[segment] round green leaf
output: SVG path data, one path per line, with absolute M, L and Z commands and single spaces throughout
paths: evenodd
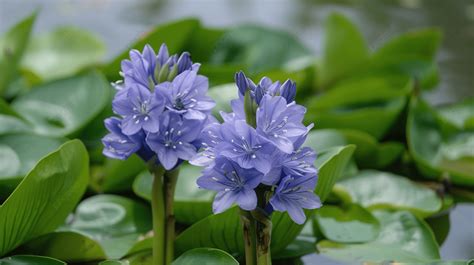
M 196 248 L 198 249 L 193 249 L 186 252 L 176 259 L 171 265 L 192 265 L 196 264 L 217 265 L 238 265 L 239 263 L 229 254 L 223 251 L 218 249 L 206 248 Z
M 403 209 L 408 210 L 420 216 L 428 216 L 440 210 L 442 203 L 440 199 L 433 190 L 415 183 L 404 177 L 385 172 L 371 170 L 362 171 L 356 176 L 343 180 L 335 185 L 334 192 L 341 197 L 345 201 L 357 203 L 365 207 L 372 209 L 380 208 L 399 209 Z
M 16 99 L 12 104 L 13 109 L 19 113 L 28 121 L 32 124 L 34 132 L 44 135 L 53 136 L 64 136 L 73 134 L 82 128 L 94 118 L 108 104 L 110 90 L 110 86 L 103 76 L 95 72 L 91 72 L 82 75 L 52 82 L 44 84 L 34 89 L 29 93 Z
M 380 228 L 379 222 L 373 217 L 371 213 L 360 206 L 356 204 L 351 204 L 342 208 L 334 206 L 327 205 L 315 211 L 315 220 L 317 226 L 324 236 L 326 238 L 335 242 L 348 243 L 366 242 L 374 240 L 378 235 Z
M 381 230 L 377 238 L 371 242 L 359 244 L 345 244 L 324 240 L 317 244 L 317 248 L 321 253 L 337 260 L 352 262 L 381 262 L 386 260 L 401 262 L 424 262 L 439 259 L 440 257 L 437 243 L 429 227 L 421 220 L 409 212 L 405 211 L 398 212 L 376 211 L 372 214 L 377 218 L 381 225 Z
M 43 158 L 29 173 L 0 207 L 0 239 L 0 255 L 4 255 L 30 239 L 34 238 L 52 231 L 62 224 L 70 212 L 82 196 L 86 188 L 88 181 L 89 167 L 87 151 L 81 142 L 77 140 L 73 140 L 64 144 L 56 151 Z
M 0 260 L 0 264 L 5 265 L 65 265 L 67 264 L 59 260 L 48 257 L 37 256 L 29 255 L 18 255 L 16 256 L 8 257 L 1 259 Z
M 32 40 L 29 44 L 25 55 L 22 61 L 22 67 L 23 67 L 33 72 L 44 80 L 50 80 L 68 76 L 76 73 L 84 67 L 99 63 L 105 54 L 105 44 L 91 33 L 82 29 L 71 27 L 60 27 L 52 32 L 35 37 Z
M 63 231 L 72 231 L 79 232 L 90 237 L 100 243 L 108 258 L 121 258 L 135 243 L 141 235 L 151 230 L 152 226 L 151 222 L 152 218 L 150 209 L 147 206 L 127 198 L 114 195 L 96 195 L 81 202 L 77 208 L 76 212 L 73 217 L 73 221 L 60 229 Z
M 448 123 L 443 120 L 438 113 L 425 102 L 420 99 L 412 97 L 407 124 L 407 138 L 409 149 L 418 167 L 423 174 L 428 177 L 438 179 L 444 176 L 448 176 L 453 183 L 460 185 L 474 186 L 474 132 L 470 130 L 462 130 L 456 127 L 456 121 Z

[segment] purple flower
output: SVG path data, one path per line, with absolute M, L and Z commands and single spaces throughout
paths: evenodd
M 197 149 L 193 142 L 196 140 L 200 133 L 204 124 L 204 121 L 194 120 L 185 120 L 178 114 L 171 112 L 166 112 L 161 115 L 159 120 L 160 131 L 157 133 L 147 133 L 146 142 L 152 150 L 156 153 L 160 162 L 167 171 L 173 168 L 178 164 L 179 160 L 190 160 L 196 153 Z
M 263 135 L 282 151 L 286 153 L 291 153 L 294 149 L 293 142 L 299 137 L 307 132 L 307 128 L 302 123 L 303 118 L 306 111 L 304 107 L 293 102 L 287 105 L 287 101 L 283 97 L 279 96 L 272 97 L 266 94 L 262 99 L 259 107 L 257 110 L 257 132 Z
M 265 95 L 276 96 L 282 96 L 289 104 L 295 100 L 296 92 L 296 83 L 288 79 L 281 85 L 279 81 L 273 82 L 270 78 L 266 77 L 262 78 L 257 85 L 250 79 L 246 77 L 244 73 L 241 71 L 235 74 L 235 81 L 239 90 L 239 94 L 241 101 L 247 90 L 249 90 L 252 98 L 259 105 L 261 100 Z
M 269 201 L 274 210 L 279 211 L 287 211 L 291 218 L 298 224 L 303 224 L 306 219 L 303 209 L 312 209 L 319 208 L 321 204 L 319 197 L 314 192 L 315 185 L 318 177 L 312 176 L 296 177 L 289 175 L 282 179 L 277 188 L 275 193 Z
M 202 176 L 196 181 L 199 187 L 211 190 L 218 191 L 213 204 L 213 213 L 221 213 L 230 207 L 233 203 L 237 203 L 243 210 L 252 210 L 256 208 L 257 202 L 257 197 L 254 189 L 259 185 L 263 175 L 262 173 L 254 169 L 243 169 L 238 164 L 231 160 L 224 157 L 220 157 L 216 159 L 214 166 L 204 170 Z
M 220 129 L 221 125 L 218 123 L 211 123 L 205 127 L 202 131 L 198 141 L 201 147 L 201 151 L 194 157 L 190 161 L 191 165 L 202 166 L 208 166 L 212 164 L 216 156 L 216 151 L 215 149 L 217 145 L 223 141 L 221 136 Z
M 163 100 L 159 94 L 150 92 L 147 88 L 139 85 L 134 85 L 128 89 L 125 93 L 121 93 L 113 100 L 112 105 L 114 112 L 120 115 L 124 118 L 122 122 L 122 132 L 127 135 L 134 135 L 142 129 L 148 132 L 157 132 L 159 128 L 158 118 L 163 111 Z
M 211 98 L 206 95 L 208 88 L 208 79 L 201 75 L 197 75 L 195 71 L 185 71 L 176 77 L 172 82 L 165 82 L 157 85 L 156 89 L 165 99 L 166 108 L 171 111 L 181 114 L 187 119 L 194 119 L 201 120 L 205 119 L 215 105 L 215 103 Z
M 272 144 L 259 134 L 243 120 L 237 120 L 232 122 L 226 122 L 221 125 L 221 132 L 222 142 L 216 147 L 218 154 L 226 157 L 238 163 L 243 168 L 247 169 L 254 168 L 263 173 L 267 173 L 270 169 L 271 165 L 271 155 L 275 149 Z
M 140 136 L 129 136 L 122 133 L 121 126 L 121 120 L 115 117 L 107 118 L 104 122 L 105 126 L 109 132 L 102 140 L 103 146 L 104 144 L 103 154 L 108 157 L 122 160 L 126 159 L 136 152 L 141 149 L 141 141 L 139 140 Z
M 186 70 L 196 69 L 200 66 L 192 63 L 189 53 L 185 52 L 178 57 L 178 55 L 169 56 L 168 50 L 166 45 L 162 44 L 157 56 L 150 45 L 146 45 L 141 53 L 137 50 L 131 50 L 129 54 L 130 56 L 130 60 L 123 60 L 121 64 L 122 71 L 121 73 L 124 78 L 125 86 L 122 86 L 122 81 L 117 82 L 116 85 L 119 89 L 123 87 L 127 88 L 138 84 L 147 88 L 152 89 L 158 84 L 162 82 L 172 80 L 177 75 Z

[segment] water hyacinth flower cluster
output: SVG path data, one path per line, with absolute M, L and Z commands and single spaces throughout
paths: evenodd
M 234 78 L 239 89 L 239 98 L 231 101 L 233 113 L 221 113 L 224 122 L 220 124 L 216 122 L 208 124 L 204 129 L 200 137 L 202 147 L 200 151 L 190 162 L 195 165 L 206 166 L 201 177 L 196 181 L 199 187 L 211 190 L 218 191 L 213 204 L 213 212 L 219 213 L 227 209 L 234 203 L 238 204 L 241 209 L 249 211 L 259 208 L 269 215 L 275 210 L 287 212 L 296 223 L 301 224 L 306 220 L 304 209 L 313 209 L 321 206 L 319 198 L 315 195 L 314 190 L 317 180 L 317 171 L 313 165 L 317 155 L 310 147 L 304 147 L 304 142 L 309 131 L 313 125 L 306 126 L 302 123 L 306 109 L 294 101 L 296 93 L 296 85 L 290 79 L 283 83 L 273 82 L 268 78 L 262 78 L 257 85 L 242 72 L 238 72 Z M 264 205 L 259 205 L 257 197 L 263 194 L 270 195 Z
M 188 160 L 194 156 L 199 146 L 196 141 L 200 132 L 207 122 L 211 110 L 215 104 L 213 100 L 206 95 L 208 88 L 208 78 L 197 74 L 200 65 L 192 63 L 189 53 L 185 52 L 180 55 L 169 55 L 167 47 L 164 43 L 159 50 L 158 54 L 147 44 L 141 53 L 136 50 L 130 51 L 130 60 L 122 60 L 121 73 L 123 79 L 114 84 L 117 91 L 112 103 L 113 112 L 121 117 L 106 118 L 105 125 L 109 132 L 103 139 L 104 149 L 103 153 L 109 157 L 123 160 L 135 153 L 146 161 L 156 157 L 156 163 L 163 166 L 166 170 L 170 170 L 177 166 L 181 161 Z

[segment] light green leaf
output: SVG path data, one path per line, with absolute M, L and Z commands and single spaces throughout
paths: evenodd
M 75 231 L 87 235 L 100 243 L 108 258 L 120 258 L 129 250 L 141 235 L 152 229 L 151 219 L 151 211 L 147 206 L 127 198 L 114 195 L 104 195 L 91 197 L 81 202 L 77 208 L 73 221 L 60 230 L 67 231 Z
M 362 35 L 355 25 L 343 15 L 336 13 L 332 13 L 327 19 L 325 23 L 325 37 L 323 45 L 323 55 L 319 69 L 320 78 L 319 83 L 323 86 L 327 86 L 328 84 L 337 80 L 364 66 L 364 64 L 368 59 L 368 50 L 367 45 Z
M 451 123 L 459 129 L 470 129 L 474 128 L 474 126 L 469 127 L 469 121 L 474 119 L 474 98 L 472 98 L 459 103 L 460 104 L 449 105 L 439 108 L 439 113 L 443 119 L 447 122 Z
M 91 66 L 100 62 L 105 54 L 105 46 L 101 40 L 88 31 L 79 28 L 71 27 L 60 27 L 52 32 L 34 37 L 28 47 L 25 55 L 22 61 L 22 67 L 23 67 L 33 72 L 43 80 L 50 80 L 68 76 L 76 73 L 87 66 Z
M 44 135 L 53 136 L 61 136 L 72 135 L 82 128 L 101 112 L 108 102 L 110 90 L 110 86 L 103 76 L 96 72 L 90 72 L 78 76 L 43 84 L 25 95 L 16 99 L 12 104 L 13 109 L 22 115 L 26 120 L 32 124 L 34 132 Z
M 421 172 L 427 177 L 436 179 L 440 179 L 444 177 L 449 177 L 454 184 L 461 185 L 474 186 L 474 132 L 469 130 L 461 130 L 455 127 L 452 123 L 448 123 L 433 109 L 425 102 L 420 99 L 413 97 L 410 103 L 410 108 L 407 123 L 407 140 L 410 152 Z
M 440 199 L 433 190 L 415 183 L 404 177 L 385 172 L 371 170 L 362 171 L 356 176 L 349 178 L 337 183 L 334 187 L 334 192 L 341 197 L 344 201 L 357 203 L 370 209 L 376 209 L 380 208 L 389 209 L 399 209 L 408 210 L 417 215 L 423 217 L 428 216 L 440 210 L 442 203 Z
M 289 33 L 252 25 L 246 25 L 233 28 L 224 33 L 218 42 L 215 50 L 209 60 L 211 64 L 219 65 L 226 64 L 244 64 L 250 74 L 253 74 L 261 72 L 280 68 L 290 61 L 296 58 L 305 56 L 310 54 L 308 49 L 301 44 L 298 40 Z
M 378 236 L 380 229 L 380 225 L 376 218 L 368 211 L 362 207 L 356 204 L 352 204 L 341 207 L 327 205 L 315 211 L 315 215 L 314 218 L 316 227 L 327 239 L 335 242 L 348 243 L 358 243 L 372 241 Z
M 58 148 L 62 142 L 61 140 L 47 137 L 28 134 L 18 134 L 14 135 L 8 135 L 0 136 L 0 197 L 5 198 L 11 193 L 24 177 L 36 164 L 42 157 Z
M 52 231 L 60 225 L 82 196 L 86 188 L 88 180 L 88 155 L 82 143 L 76 139 L 63 144 L 58 150 L 43 158 L 18 186 L 0 208 L 0 239 L 0 256 L 9 252 L 23 243 L 29 240 Z
M 198 249 L 193 249 L 186 252 L 176 259 L 171 265 L 192 265 L 196 264 L 217 265 L 238 265 L 239 263 L 230 255 L 222 250 L 209 248 L 196 248 Z
M 5 265 L 65 265 L 67 264 L 59 260 L 48 257 L 37 256 L 29 255 L 18 255 L 16 256 L 8 257 L 1 259 L 0 260 L 0 264 Z
M 178 21 L 160 25 L 152 29 L 143 35 L 128 48 L 115 58 L 105 67 L 104 72 L 109 80 L 116 80 L 121 79 L 119 73 L 121 60 L 129 58 L 129 49 L 136 49 L 141 52 L 146 44 L 150 45 L 157 51 L 164 42 L 169 50 L 170 54 L 181 52 L 192 35 L 194 31 L 199 28 L 199 21 L 195 19 L 185 19 Z
M 337 260 L 352 262 L 379 262 L 386 261 L 409 262 L 424 262 L 441 258 L 440 257 L 437 244 L 431 231 L 424 221 L 417 218 L 409 212 L 404 211 L 398 212 L 375 211 L 373 214 L 377 218 L 381 225 L 381 231 L 375 240 L 367 243 L 357 244 L 345 244 L 324 240 L 317 244 L 317 248 L 321 254 L 326 255 Z
M 0 40 L 0 96 L 1 96 L 18 73 L 19 64 L 29 40 L 30 36 L 36 17 L 36 12 L 22 20 L 12 27 Z
M 176 249 L 177 253 L 182 253 L 190 249 L 198 247 L 213 247 L 222 249 L 230 253 L 243 253 L 243 246 L 241 226 L 237 207 L 234 207 L 223 213 L 209 216 L 194 224 L 179 235 L 176 240 Z M 333 185 L 345 168 L 354 149 L 354 146 L 332 148 L 320 155 L 315 164 L 319 170 L 319 174 L 318 185 L 315 192 L 319 195 L 323 202 L 331 190 Z M 297 237 L 304 226 L 295 224 L 286 213 L 276 212 L 272 214 L 272 243 L 271 248 L 274 253 L 281 251 Z M 212 209 L 208 200 L 208 209 Z M 312 211 L 307 211 L 308 216 Z M 193 189 L 198 189 L 195 185 Z
M 221 117 L 219 113 L 221 111 L 228 112 L 232 112 L 230 101 L 238 98 L 238 89 L 235 83 L 229 83 L 231 84 L 226 84 L 213 87 L 209 89 L 208 94 L 211 98 L 215 100 L 216 104 L 212 111 L 213 115 L 217 118 Z

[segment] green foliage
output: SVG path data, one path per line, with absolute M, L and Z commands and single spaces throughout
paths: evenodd
M 63 144 L 58 150 L 43 158 L 18 186 L 15 190 L 0 207 L 0 238 L 4 239 L 0 243 L 0 255 L 4 255 L 28 240 L 52 231 L 62 224 L 69 213 L 74 207 L 83 194 L 87 185 L 88 175 L 88 154 L 80 141 L 74 140 Z
M 357 26 L 341 14 L 330 14 L 325 23 L 321 58 L 317 58 L 296 38 L 289 33 L 256 25 L 243 25 L 230 28 L 208 28 L 196 19 L 185 19 L 153 27 L 111 60 L 104 62 L 105 47 L 102 41 L 89 32 L 74 27 L 64 27 L 30 37 L 36 13 L 17 23 L 0 38 L 0 202 L 0 258 L 0 264 L 45 264 L 86 263 L 108 265 L 151 265 L 151 213 L 149 206 L 152 178 L 144 163 L 136 155 L 125 161 L 104 159 L 101 138 L 105 135 L 104 118 L 112 115 L 111 102 L 114 91 L 109 83 L 119 79 L 120 61 L 127 58 L 130 47 L 141 51 L 146 43 L 156 50 L 165 42 L 171 53 L 190 51 L 195 62 L 201 63 L 200 73 L 208 77 L 211 87 L 208 94 L 218 103 L 212 113 L 218 118 L 219 111 L 231 111 L 229 101 L 239 96 L 233 79 L 236 71 L 243 70 L 256 81 L 265 76 L 282 82 L 291 77 L 298 85 L 297 101 L 307 107 L 306 124 L 315 123 L 315 129 L 308 134 L 306 144 L 316 150 L 319 176 L 316 192 L 324 203 L 322 209 L 306 211 L 308 222 L 298 226 L 284 213 L 273 213 L 272 256 L 283 264 L 293 264 L 293 259 L 315 252 L 333 258 L 350 262 L 381 262 L 389 260 L 411 264 L 464 264 L 459 262 L 440 262 L 438 248 L 450 231 L 449 210 L 459 200 L 473 201 L 474 171 L 474 101 L 470 97 L 460 103 L 442 106 L 431 106 L 424 101 L 423 90 L 434 88 L 439 78 L 436 57 L 442 35 L 437 29 L 421 29 L 396 36 L 372 51 Z M 173 264 L 238 264 L 234 257 L 242 257 L 243 248 L 241 227 L 236 206 L 219 215 L 212 215 L 212 201 L 215 193 L 195 186 L 202 169 L 185 163 L 181 167 L 175 197 L 175 215 L 179 231 L 176 241 L 176 259 Z M 90 192 L 79 203 L 88 185 Z M 73 137 L 80 138 L 60 145 Z
M 352 262 L 356 261 L 361 262 L 380 262 L 388 260 L 400 262 L 424 262 L 440 258 L 437 244 L 433 235 L 426 223 L 413 215 L 410 212 L 402 211 L 392 213 L 387 211 L 375 211 L 373 214 L 381 224 L 381 230 L 378 236 L 375 240 L 366 243 L 358 244 L 343 244 L 325 240 L 318 243 L 317 247 L 320 252 L 333 258 L 339 260 Z
M 34 22 L 36 18 L 36 13 L 34 13 L 13 26 L 0 40 L 0 96 L 2 96 L 11 81 L 13 81 L 18 73 L 18 66 L 24 53 L 29 41 Z

